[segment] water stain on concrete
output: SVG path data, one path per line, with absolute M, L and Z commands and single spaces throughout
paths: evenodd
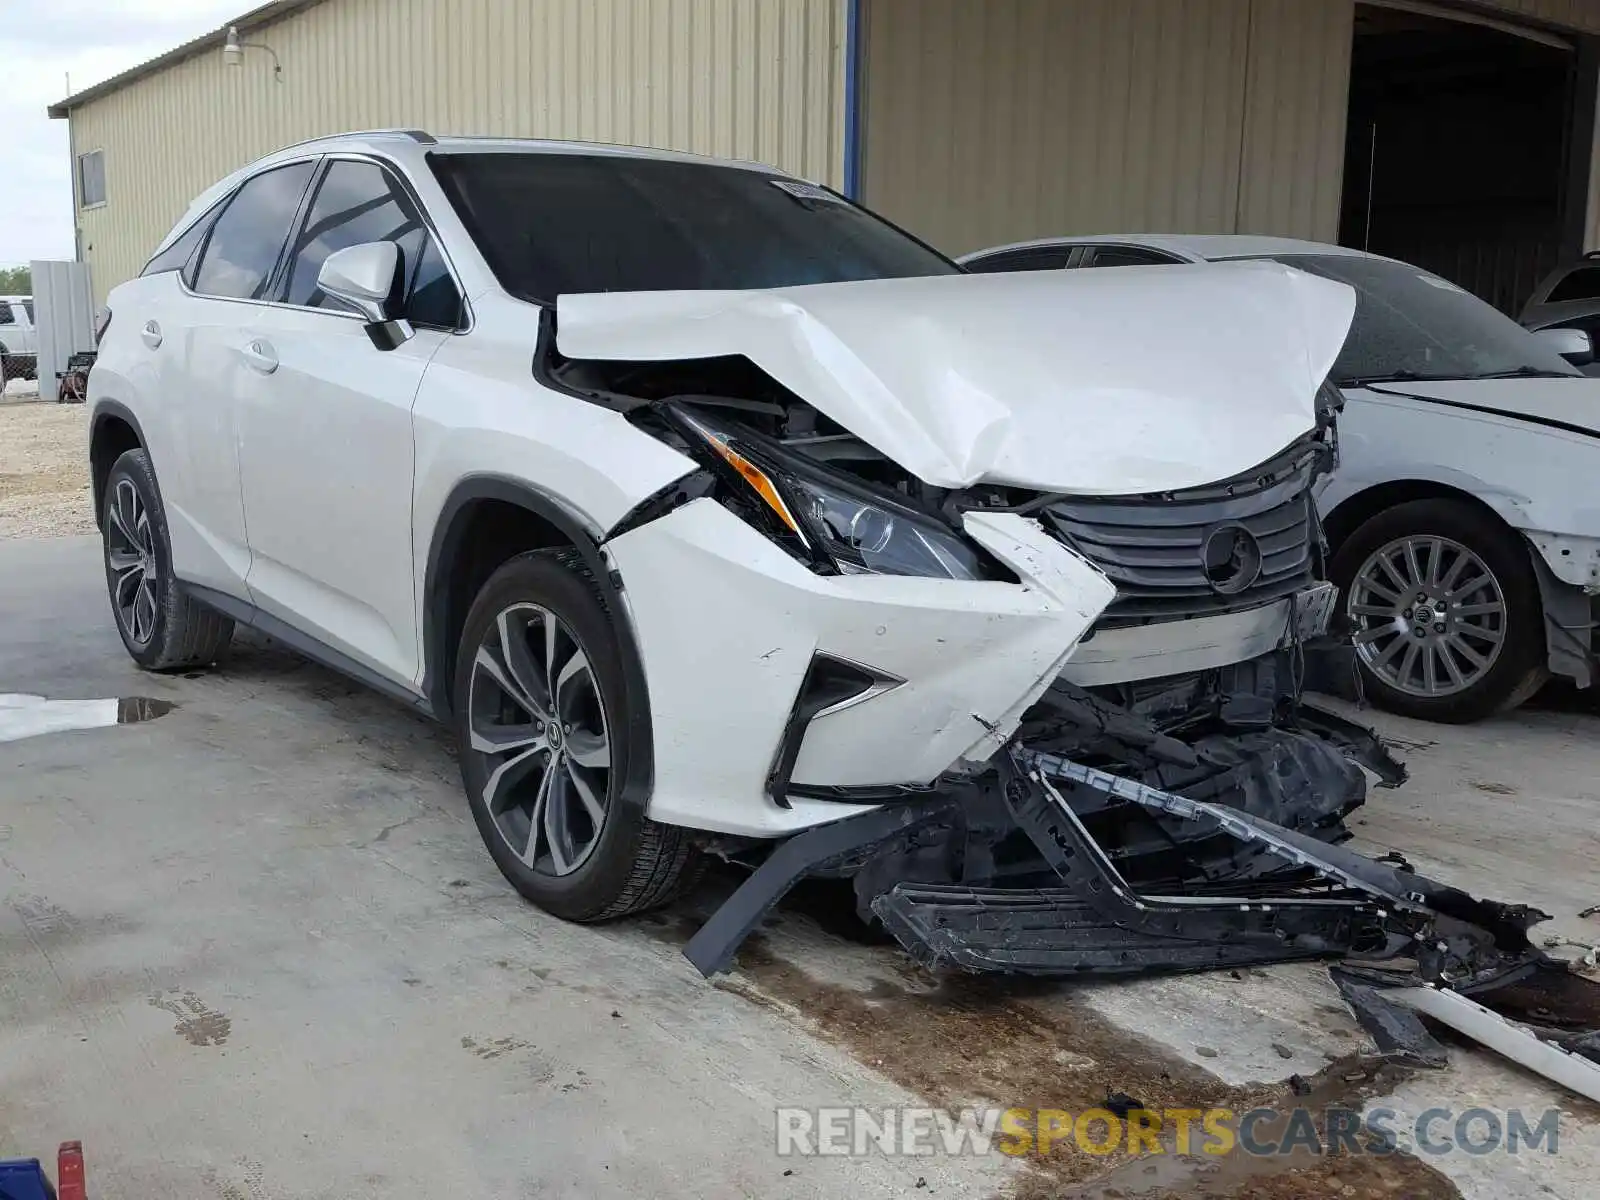
M 46 734 L 140 723 L 164 716 L 176 707 L 174 702 L 143 696 L 80 700 L 51 700 L 37 694 L 0 694 L 0 742 L 14 741 Z
M 166 1011 L 178 1019 L 173 1031 L 192 1045 L 199 1047 L 223 1046 L 231 1036 L 231 1019 L 224 1013 L 213 1010 L 193 992 L 168 991 L 151 996 L 148 1002 L 151 1006 Z
M 121 725 L 134 724 L 156 719 L 173 711 L 177 706 L 174 702 L 150 697 L 135 696 L 122 698 L 117 701 L 117 724 Z

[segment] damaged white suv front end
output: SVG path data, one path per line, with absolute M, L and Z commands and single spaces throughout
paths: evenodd
M 1320 580 L 1319 539 L 1309 488 L 1333 457 L 1329 414 L 1318 409 L 1321 382 L 1340 346 L 1353 304 L 1350 290 L 1283 268 L 1254 266 L 1193 273 L 1174 286 L 1127 287 L 1120 277 L 1000 276 L 877 280 L 772 290 L 562 296 L 556 311 L 557 379 L 587 381 L 594 396 L 700 463 L 702 470 L 651 501 L 651 519 L 607 540 L 639 632 L 658 737 L 652 818 L 737 834 L 769 836 L 840 816 L 839 804 L 927 786 L 945 773 L 987 763 L 1055 679 L 1117 691 L 1245 663 L 1325 632 L 1332 589 Z M 1065 330 L 1053 315 L 1066 306 L 1083 317 Z
M 1327 376 L 1352 318 L 1351 289 L 1269 262 L 1161 274 L 973 275 L 841 197 L 766 168 L 621 148 L 434 137 L 412 132 L 350 135 L 289 148 L 241 171 L 198 199 L 138 279 L 116 288 L 90 387 L 92 475 L 113 614 L 129 655 L 152 671 L 213 662 L 242 622 L 452 723 L 472 814 L 498 867 L 521 893 L 560 917 L 595 922 L 667 902 L 711 853 L 752 868 L 685 950 L 703 971 L 717 971 L 786 888 L 809 873 L 852 879 L 859 908 L 926 964 L 1049 975 L 1189 969 L 1318 956 L 1415 957 L 1425 981 L 1498 978 L 1540 965 L 1525 933 L 1540 914 L 1481 901 L 1337 847 L 1371 770 L 1390 784 L 1404 776 L 1369 731 L 1302 702 L 1305 655 L 1326 633 L 1331 598 L 1310 487 L 1337 458 Z

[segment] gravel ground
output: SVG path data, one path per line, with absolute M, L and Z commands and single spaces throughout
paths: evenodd
M 36 403 L 0 403 L 0 539 L 50 537 L 94 532 L 85 431 L 86 412 L 83 406 Z

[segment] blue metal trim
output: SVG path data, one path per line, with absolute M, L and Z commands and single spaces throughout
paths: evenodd
M 844 195 L 853 200 L 860 200 L 862 153 L 861 89 L 862 85 L 862 29 L 865 0 L 847 0 L 846 15 L 844 127 Z

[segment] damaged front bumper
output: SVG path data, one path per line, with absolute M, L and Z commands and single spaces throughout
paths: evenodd
M 1164 733 L 1149 717 L 1062 682 L 1054 686 L 982 777 L 954 780 L 921 796 L 807 831 L 778 847 L 691 939 L 684 953 L 706 976 L 729 968 L 740 943 L 792 886 L 809 873 L 827 872 L 852 876 L 859 905 L 925 967 L 1055 977 L 1202 970 L 1303 959 L 1336 958 L 1361 966 L 1340 982 L 1358 1015 L 1384 1046 L 1408 1045 L 1418 1061 L 1443 1059 L 1410 1012 L 1424 1011 L 1582 1094 L 1600 1100 L 1600 1040 L 1587 1028 L 1542 1038 L 1503 1021 L 1490 1010 L 1497 992 L 1566 970 L 1531 944 L 1527 930 L 1548 916 L 1532 908 L 1479 899 L 1420 875 L 1396 855 L 1377 861 L 1343 847 L 1343 815 L 1360 802 L 1365 783 L 1356 759 L 1392 785 L 1405 776 L 1368 730 L 1306 705 L 1260 717 L 1254 730 L 1240 730 L 1251 699 L 1282 695 L 1271 679 L 1224 686 L 1212 679 L 1192 683 L 1245 712 L 1212 715 L 1195 730 Z M 1285 664 L 1281 655 L 1235 669 L 1270 675 Z M 1114 758 L 1117 771 L 1091 764 Z

